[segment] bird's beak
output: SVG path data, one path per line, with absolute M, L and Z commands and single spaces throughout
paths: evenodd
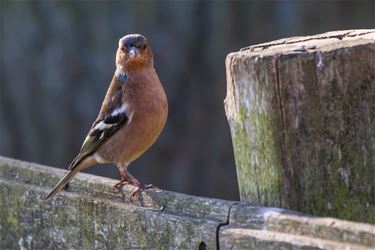
M 139 50 L 136 48 L 135 47 L 131 47 L 128 52 L 130 58 L 134 58 L 135 57 L 139 54 Z

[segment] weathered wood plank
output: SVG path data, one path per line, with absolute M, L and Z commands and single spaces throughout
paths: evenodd
M 230 215 L 229 224 L 220 228 L 219 238 L 220 242 L 220 246 L 224 249 L 278 249 L 282 248 L 289 249 L 375 249 L 375 226 L 363 223 L 355 223 L 332 218 L 319 218 L 307 216 L 303 214 L 282 209 L 237 204 L 232 207 Z
M 375 222 L 375 30 L 353 30 L 333 32 L 312 36 L 283 39 L 246 48 L 239 52 L 228 55 L 226 62 L 227 72 L 227 96 L 225 102 L 226 113 L 230 125 L 234 149 L 241 200 L 260 204 L 287 208 L 317 215 L 330 216 L 360 221 Z
M 300 249 L 314 249 L 337 250 L 341 249 L 354 250 L 371 250 L 372 248 L 327 240 L 308 237 L 304 236 L 274 232 L 265 232 L 260 230 L 237 228 L 226 228 L 220 235 L 220 245 L 222 249 L 234 249 L 232 250 L 241 249 L 291 249 L 295 250 Z
M 29 249 L 58 248 L 75 249 L 79 248 L 90 249 L 196 249 L 200 246 L 205 246 L 209 249 L 215 249 L 217 245 L 216 235 L 219 225 L 227 221 L 230 207 L 234 202 L 190 196 L 172 192 L 149 190 L 142 193 L 134 203 L 130 203 L 127 198 L 134 187 L 125 186 L 124 195 L 111 193 L 115 180 L 84 174 L 79 174 L 70 185 L 68 189 L 52 200 L 47 202 L 42 202 L 40 198 L 45 195 L 48 191 L 65 172 L 61 170 L 5 158 L 0 158 L 0 249 L 11 249 L 24 248 Z

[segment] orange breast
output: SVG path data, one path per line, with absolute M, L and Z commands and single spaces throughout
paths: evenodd
M 167 120 L 168 108 L 167 99 L 156 73 L 154 73 L 145 78 L 137 79 L 139 80 L 132 83 L 137 85 L 127 92 L 124 98 L 131 103 L 129 112 L 133 114 L 128 125 L 121 128 L 110 138 L 102 146 L 97 152 L 105 159 L 116 164 L 121 163 L 129 164 L 145 152 L 158 138 Z

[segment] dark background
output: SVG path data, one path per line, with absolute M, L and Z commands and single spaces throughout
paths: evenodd
M 147 37 L 154 51 L 155 66 L 169 99 L 169 120 L 160 138 L 154 146 L 130 167 L 130 171 L 143 182 L 155 184 L 161 188 L 192 194 L 238 200 L 238 192 L 231 140 L 223 106 L 226 91 L 225 58 L 227 54 L 246 46 L 292 36 L 310 35 L 335 30 L 366 28 L 375 28 L 375 1 L 143 1 L 132 2 L 118 1 L 101 2 L 97 1 L 42 1 L 36 2 L 14 1 L 1 1 L 0 134 L 0 155 L 66 168 L 77 153 L 86 134 L 96 116 L 115 68 L 115 54 L 119 38 L 130 33 L 141 33 Z M 95 166 L 87 172 L 114 178 L 119 178 L 116 166 Z

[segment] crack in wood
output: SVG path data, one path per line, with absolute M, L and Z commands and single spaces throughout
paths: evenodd
M 284 110 L 282 99 L 280 82 L 279 71 L 279 64 L 280 54 L 277 54 L 274 60 L 275 77 L 276 76 L 277 97 L 279 106 L 282 132 L 282 138 L 280 141 L 281 160 L 282 168 L 283 173 L 281 173 L 283 177 L 290 180 L 291 176 L 289 172 L 286 168 L 286 158 L 285 160 L 286 154 L 285 155 L 286 145 L 286 130 L 285 125 Z M 280 193 L 279 198 L 280 206 L 282 206 L 282 197 L 283 195 L 281 183 L 279 185 L 279 191 Z
M 217 227 L 216 236 L 216 242 L 217 244 L 216 249 L 219 250 L 220 250 L 220 231 L 221 227 L 222 227 L 226 226 L 230 224 L 230 221 L 231 211 L 234 205 L 239 205 L 240 203 L 238 202 L 234 202 L 236 203 L 231 204 L 228 210 L 227 218 L 225 222 L 220 223 Z

